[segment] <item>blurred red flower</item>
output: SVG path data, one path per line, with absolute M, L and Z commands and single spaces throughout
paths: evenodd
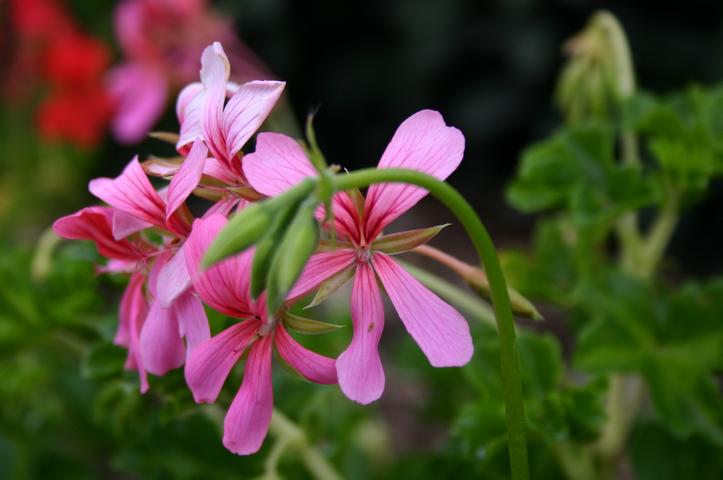
M 110 63 L 110 52 L 104 44 L 81 30 L 59 0 L 12 0 L 9 13 L 10 25 L 14 41 L 11 45 L 11 67 L 3 86 L 7 97 L 17 102 L 24 103 L 28 101 L 28 94 L 40 89 L 48 91 L 40 102 L 36 114 L 36 126 L 40 135 L 46 140 L 67 142 L 81 148 L 92 148 L 102 139 L 112 111 L 110 100 L 104 87 L 104 75 Z

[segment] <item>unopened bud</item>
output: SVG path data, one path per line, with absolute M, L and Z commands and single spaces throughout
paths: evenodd
M 258 242 L 271 227 L 274 216 L 290 205 L 296 204 L 310 193 L 314 186 L 314 179 L 306 179 L 291 189 L 276 197 L 247 206 L 232 217 L 210 246 L 203 259 L 202 265 L 205 268 L 227 257 L 241 252 Z
M 624 100 L 632 96 L 635 90 L 635 80 L 629 46 L 626 36 L 618 20 L 610 12 L 600 11 L 593 15 L 584 30 L 568 40 L 565 44 L 565 51 L 570 57 L 560 73 L 555 99 L 569 120 L 573 122 L 595 118 L 605 118 L 619 108 Z
M 280 307 L 287 293 L 294 285 L 310 256 L 315 252 L 319 239 L 319 226 L 314 217 L 317 206 L 317 201 L 310 197 L 300 205 L 294 218 L 289 225 L 275 254 L 270 268 L 267 287 L 267 307 L 271 315 Z

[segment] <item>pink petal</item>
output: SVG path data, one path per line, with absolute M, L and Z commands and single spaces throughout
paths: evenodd
M 227 219 L 218 213 L 205 219 L 199 219 L 195 220 L 191 234 L 185 244 L 184 249 L 186 257 L 186 263 L 194 288 L 204 302 L 221 313 L 238 318 L 246 318 L 253 315 L 248 300 L 248 291 L 250 279 L 250 267 L 253 254 L 252 249 L 218 263 L 206 271 L 201 271 L 200 266 L 204 254 L 221 229 L 226 225 Z
M 141 273 L 135 273 L 131 277 L 121 300 L 119 316 L 119 327 L 114 340 L 114 344 L 128 348 L 128 357 L 125 368 L 138 370 L 140 379 L 140 389 L 143 394 L 149 389 L 147 374 L 142 360 L 139 342 L 140 332 L 148 312 L 148 306 L 143 293 L 143 288 L 145 281 L 145 276 Z
M 283 91 L 286 82 L 272 81 L 253 81 L 242 85 L 238 90 L 229 100 L 225 107 L 223 114 L 223 126 L 228 158 L 233 158 L 241 149 L 262 124 L 271 112 Z
M 125 168 L 121 174 L 114 179 L 106 178 L 98 178 L 90 181 L 89 188 L 91 193 L 111 206 L 152 224 L 165 228 L 166 224 L 165 217 L 165 204 L 154 189 L 138 161 L 137 155 Z
M 234 184 L 238 183 L 238 175 L 229 169 L 225 163 L 221 163 L 215 157 L 210 157 L 206 159 L 203 174 L 221 181 L 227 184 Z
M 100 254 L 109 258 L 126 261 L 136 261 L 144 258 L 143 252 L 127 240 L 117 240 L 113 234 L 113 219 L 116 212 L 112 208 L 104 207 L 87 207 L 75 213 L 56 220 L 53 225 L 53 231 L 58 235 L 66 239 L 89 240 L 94 242 Z
M 310 381 L 321 384 L 332 384 L 337 383 L 337 375 L 334 359 L 318 354 L 305 348 L 293 339 L 283 326 L 279 322 L 275 335 L 275 342 L 277 350 L 282 358 L 296 371 Z
M 223 110 L 226 93 L 226 84 L 229 78 L 230 66 L 223 48 L 219 42 L 215 42 L 210 46 L 205 48 L 202 55 L 201 80 L 204 87 L 204 101 L 202 119 L 204 138 L 209 149 L 217 159 L 227 160 L 225 139 L 222 128 L 223 120 Z
M 113 214 L 112 225 L 113 237 L 117 240 L 125 238 L 133 234 L 151 227 L 153 225 L 134 216 L 118 210 L 114 210 Z
M 250 185 L 257 191 L 268 196 L 275 196 L 301 182 L 304 178 L 317 176 L 316 171 L 297 141 L 283 134 L 263 132 L 257 136 L 255 152 L 243 156 L 243 171 Z M 354 206 L 346 193 L 341 192 L 333 196 L 333 208 L 337 229 L 344 235 L 357 240 L 359 219 Z M 319 210 L 318 218 L 324 217 L 323 209 Z
M 333 250 L 335 251 L 317 253 L 311 256 L 304 268 L 300 277 L 290 292 L 287 296 L 287 300 L 293 300 L 309 293 L 325 280 L 339 272 L 354 262 L 356 258 L 355 251 L 348 249 Z
M 209 323 L 203 306 L 198 298 L 191 292 L 186 292 L 177 299 L 173 305 L 173 312 L 176 317 L 178 322 L 180 335 L 186 339 L 186 357 L 189 358 L 191 353 L 197 345 L 207 340 L 211 337 L 210 332 Z
M 185 154 L 187 149 L 187 145 L 203 138 L 203 107 L 205 103 L 206 96 L 202 83 L 193 83 L 184 88 L 179 95 L 176 106 L 176 110 L 180 126 L 179 140 L 177 141 L 176 148 L 180 153 Z
M 418 170 L 444 180 L 457 168 L 463 157 L 465 142 L 464 136 L 458 129 L 446 126 L 443 118 L 439 112 L 428 110 L 423 110 L 411 116 L 401 124 L 385 151 L 377 168 L 406 168 Z M 407 185 L 397 184 L 382 184 L 370 186 L 366 199 L 365 208 L 367 216 L 366 231 L 367 241 L 375 238 L 384 227 L 413 206 L 427 194 L 426 190 Z
M 265 132 L 257 135 L 256 148 L 253 153 L 245 155 L 243 159 L 243 171 L 250 185 L 257 191 L 268 196 L 275 196 L 297 184 L 306 177 L 316 177 L 316 171 L 297 141 L 292 138 L 282 134 Z
M 163 112 L 167 96 L 167 86 L 164 74 L 154 68 L 150 68 L 143 64 L 129 63 L 114 68 L 109 74 L 108 83 L 109 94 L 115 104 L 115 110 L 111 126 L 113 134 L 120 143 L 131 144 L 139 142 L 146 136 Z
M 187 156 L 182 163 L 180 168 L 173 177 L 168 188 L 167 197 L 166 218 L 168 218 L 180 207 L 199 184 L 203 171 L 208 152 L 208 150 L 201 140 L 196 140 L 193 144 Z
M 157 300 L 162 307 L 168 307 L 185 291 L 190 287 L 191 283 L 190 275 L 186 266 L 186 260 L 183 244 L 163 267 L 158 274 L 158 282 L 156 294 Z
M 259 450 L 268 431 L 273 409 L 273 392 L 271 379 L 272 340 L 269 335 L 257 341 L 252 347 L 245 367 L 243 383 L 228 411 L 224 420 L 224 430 L 223 445 L 232 452 L 241 455 L 253 454 Z
M 225 381 L 233 367 L 241 357 L 249 343 L 256 338 L 256 333 L 261 323 L 255 320 L 238 322 L 217 335 L 195 346 L 187 361 L 185 369 L 185 379 L 197 403 L 211 403 L 215 401 Z
M 339 384 L 344 394 L 349 398 L 362 404 L 367 404 L 378 399 L 382 395 L 385 384 L 385 376 L 378 350 L 378 346 L 384 326 L 384 310 L 381 295 L 373 269 L 368 263 L 364 263 L 356 271 L 352 292 L 351 303 L 351 309 L 354 332 L 351 343 L 348 347 L 338 358 L 336 364 L 339 377 Z
M 202 218 L 207 218 L 213 215 L 222 215 L 227 218 L 235 206 L 242 209 L 245 205 L 246 201 L 235 196 L 229 194 L 213 204 L 204 214 Z
M 179 332 L 177 319 L 170 308 L 164 308 L 156 301 L 152 305 L 140 334 L 140 345 L 141 355 L 145 369 L 152 374 L 160 376 L 165 375 L 168 371 L 182 366 L 185 358 L 185 348 Z
M 425 354 L 432 365 L 436 367 L 461 366 L 469 362 L 473 352 L 473 346 L 468 324 L 458 312 L 425 287 L 388 256 L 377 252 L 373 258 L 374 267 L 385 289 L 407 330 Z

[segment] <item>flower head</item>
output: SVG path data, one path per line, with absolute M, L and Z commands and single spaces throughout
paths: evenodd
M 417 187 L 398 184 L 381 184 L 370 187 L 365 199 L 342 192 L 333 197 L 334 227 L 341 238 L 335 249 L 313 255 L 288 298 L 294 298 L 306 294 L 331 277 L 349 269 L 353 271 L 351 307 L 354 332 L 351 344 L 339 357 L 336 364 L 341 388 L 348 397 L 361 403 L 368 403 L 380 397 L 384 387 L 384 373 L 378 353 L 378 345 L 384 325 L 384 314 L 379 283 L 383 287 L 408 331 L 433 365 L 439 367 L 465 365 L 471 357 L 473 349 L 468 325 L 462 316 L 408 273 L 389 255 L 377 246 L 384 228 L 418 202 L 428 192 Z M 459 130 L 446 126 L 439 112 L 424 110 L 413 115 L 401 124 L 379 162 L 379 168 L 399 167 L 416 169 L 444 180 L 461 162 L 465 140 Z M 244 172 L 251 185 L 260 192 L 270 196 L 277 195 L 306 177 L 317 174 L 297 141 L 280 134 L 264 133 L 258 136 L 256 151 L 244 158 Z

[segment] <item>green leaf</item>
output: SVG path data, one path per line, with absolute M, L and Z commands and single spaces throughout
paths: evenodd
M 391 255 L 402 253 L 413 249 L 426 243 L 436 236 L 439 232 L 451 224 L 444 224 L 427 228 L 411 230 L 384 235 L 376 239 L 372 244 L 372 248 Z
M 309 334 L 320 334 L 335 331 L 343 327 L 343 325 L 339 325 L 298 316 L 287 311 L 284 311 L 280 313 L 281 318 L 286 326 L 291 329 L 300 333 Z
M 122 349 L 110 343 L 103 343 L 94 347 L 86 354 L 82 364 L 82 374 L 87 378 L 94 379 L 120 375 L 123 370 L 123 366 L 126 356 L 126 352 Z
M 686 438 L 696 433 L 706 436 L 710 441 L 723 446 L 723 413 L 720 408 L 720 397 L 716 387 L 716 376 L 723 363 L 723 326 L 720 321 L 723 316 L 723 281 L 716 280 L 704 285 L 690 284 L 672 292 L 652 287 L 632 278 L 616 274 L 608 274 L 586 284 L 577 292 L 580 307 L 590 320 L 581 330 L 574 358 L 575 367 L 594 373 L 626 372 L 637 373 L 645 378 L 656 416 L 676 437 Z
M 602 124 L 593 123 L 561 129 L 549 139 L 535 145 L 524 152 L 520 164 L 517 177 L 507 191 L 508 200 L 521 211 L 530 213 L 553 208 L 570 210 L 576 226 L 580 228 L 597 228 L 603 230 L 615 219 L 627 212 L 653 203 L 659 196 L 658 190 L 652 180 L 643 176 L 641 169 L 630 166 L 619 165 L 614 159 L 615 138 L 612 129 Z

